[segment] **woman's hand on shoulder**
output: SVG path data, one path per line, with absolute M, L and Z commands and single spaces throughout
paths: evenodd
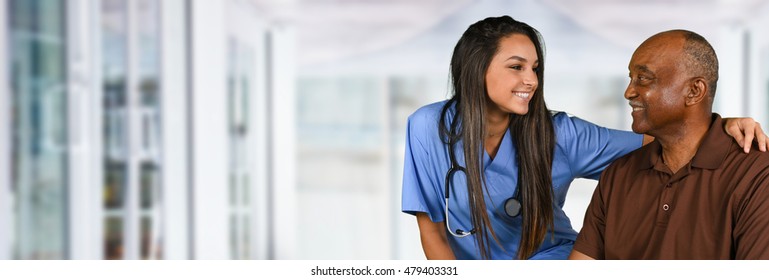
M 753 140 L 755 139 L 758 149 L 763 152 L 767 151 L 767 146 L 769 146 L 769 137 L 765 134 L 761 128 L 760 123 L 756 122 L 753 118 L 745 117 L 747 118 L 724 118 L 724 128 L 727 134 L 733 137 L 738 144 L 742 147 L 745 153 L 749 153 Z

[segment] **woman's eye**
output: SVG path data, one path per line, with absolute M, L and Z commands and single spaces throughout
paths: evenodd
M 521 70 L 522 68 L 522 66 L 518 65 L 513 65 L 515 66 L 511 66 L 510 68 L 516 70 Z

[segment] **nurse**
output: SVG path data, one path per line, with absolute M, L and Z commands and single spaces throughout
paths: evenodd
M 427 105 L 414 112 L 408 120 L 402 195 L 402 211 L 416 216 L 423 249 L 428 259 L 567 259 L 577 235 L 563 209 L 569 185 L 576 178 L 598 178 L 601 172 L 610 162 L 651 141 L 652 137 L 601 127 L 561 112 L 550 112 L 543 99 L 544 49 L 539 32 L 528 25 L 505 16 L 481 20 L 468 28 L 455 46 L 450 65 L 453 94 L 449 100 Z M 767 139 L 758 124 L 748 119 L 729 119 L 724 127 L 743 145 L 752 142 L 754 133 L 762 151 L 766 151 Z

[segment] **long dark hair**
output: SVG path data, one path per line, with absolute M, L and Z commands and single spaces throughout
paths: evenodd
M 551 116 L 543 98 L 544 78 L 544 50 L 537 31 L 525 23 L 517 21 L 508 16 L 487 18 L 471 25 L 464 33 L 454 48 L 451 63 L 451 78 L 453 89 L 452 98 L 443 106 L 439 125 L 442 137 L 447 144 L 450 139 L 461 139 L 466 163 L 468 196 L 473 227 L 477 229 L 476 244 L 483 258 L 488 259 L 490 255 L 489 236 L 499 243 L 488 216 L 484 197 L 485 183 L 481 153 L 485 150 L 484 143 L 488 94 L 486 88 L 485 75 L 492 59 L 496 53 L 501 39 L 514 34 L 526 35 L 534 44 L 539 61 L 539 66 L 537 72 L 538 86 L 529 104 L 528 113 L 524 115 L 510 114 L 509 130 L 518 155 L 517 159 L 519 164 L 518 185 L 522 207 L 522 234 L 517 255 L 518 259 L 527 259 L 539 248 L 548 230 L 553 228 L 553 199 L 551 171 L 555 138 Z M 457 106 L 454 120 L 447 127 L 446 120 L 448 109 L 453 105 Z

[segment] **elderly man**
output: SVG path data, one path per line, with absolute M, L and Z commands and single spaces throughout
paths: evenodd
M 745 153 L 724 131 L 721 117 L 711 111 L 718 78 L 718 60 L 712 47 L 701 35 L 685 30 L 673 30 L 654 35 L 641 44 L 633 55 L 629 65 L 630 81 L 624 96 L 632 108 L 633 132 L 654 135 L 655 141 L 617 160 L 604 171 L 587 210 L 583 226 L 569 259 L 769 259 L 769 154 L 759 152 Z

